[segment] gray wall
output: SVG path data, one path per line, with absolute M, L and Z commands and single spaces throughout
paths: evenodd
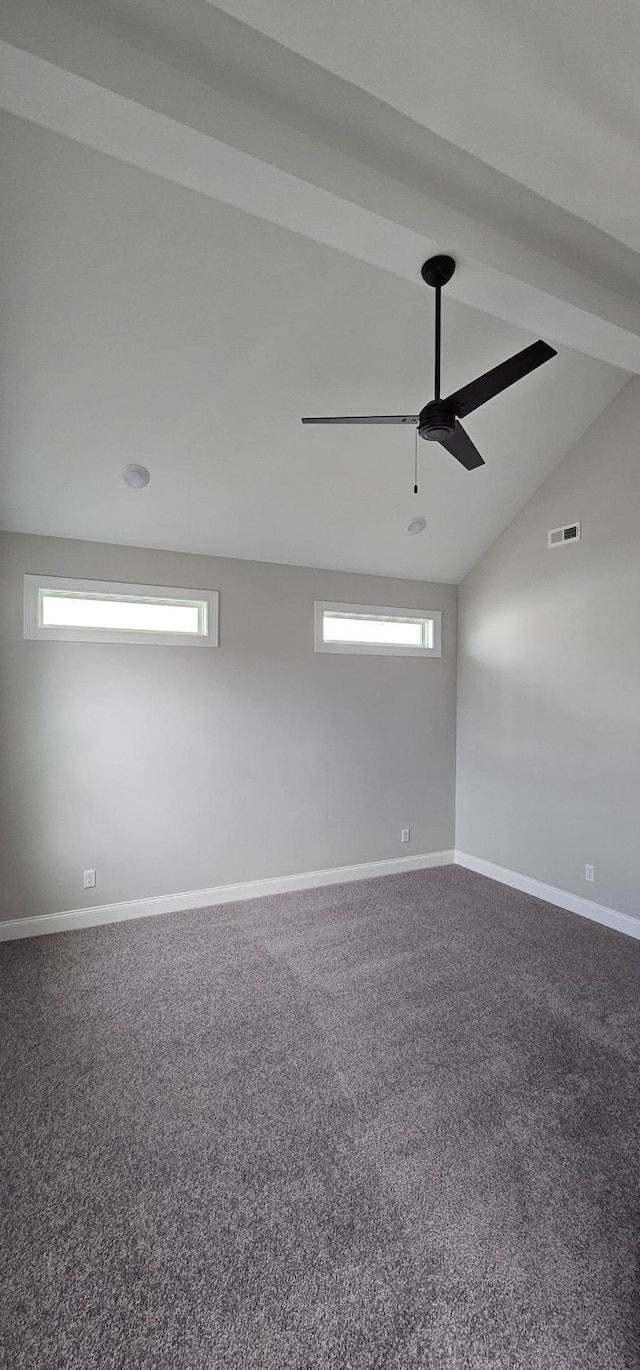
M 640 914 L 640 381 L 633 379 L 578 443 L 459 587 L 459 687 L 456 848 L 630 914 Z M 580 518 L 583 539 L 579 544 L 547 551 L 546 529 Z M 596 864 L 596 885 L 584 882 L 584 863 Z
M 456 653 L 456 587 L 12 534 L 1 534 L 0 652 L 3 825 L 0 864 L 3 919 L 450 848 L 454 840 Z M 24 641 L 22 634 L 22 579 L 24 572 L 215 589 L 222 595 L 219 650 Z M 426 660 L 313 654 L 313 602 L 315 598 L 443 609 L 443 658 Z M 83 891 L 82 871 L 97 868 L 97 890 Z M 402 826 L 412 828 L 412 845 L 399 845 Z

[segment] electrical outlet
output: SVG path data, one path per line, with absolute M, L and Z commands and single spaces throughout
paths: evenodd
M 409 843 L 411 835 L 409 828 L 405 828 L 401 830 L 401 843 Z
M 595 869 L 594 865 L 590 864 L 585 864 L 585 880 L 591 883 L 595 883 Z
M 85 889 L 94 888 L 96 885 L 96 869 L 84 870 L 83 882 L 83 886 Z

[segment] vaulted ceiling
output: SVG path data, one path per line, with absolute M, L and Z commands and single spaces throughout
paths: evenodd
M 627 50 L 638 15 L 629 3 L 627 38 L 606 19 L 570 40 L 574 5 L 472 3 L 398 3 L 230 0 L 216 7 L 203 0 L 23 1 L 0 14 L 0 150 L 3 305 L 0 327 L 2 526 L 34 532 L 440 580 L 460 579 L 640 365 L 640 215 L 629 182 L 640 180 L 640 103 Z M 402 428 L 302 428 L 301 413 L 416 412 L 431 395 L 433 298 L 420 280 L 420 263 L 435 250 L 452 252 L 459 265 L 444 302 L 443 380 L 450 391 L 541 335 L 559 349 L 557 358 L 468 420 L 467 428 L 487 460 L 484 469 L 467 474 L 441 448 L 420 442 L 420 494 L 413 495 L 413 430 Z M 121 468 L 132 461 L 149 466 L 153 481 L 143 492 L 123 486 Z M 428 520 L 424 534 L 408 538 L 405 526 L 417 514 Z

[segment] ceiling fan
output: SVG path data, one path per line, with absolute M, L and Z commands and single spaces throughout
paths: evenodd
M 435 290 L 435 355 L 434 398 L 416 415 L 351 416 L 331 417 L 302 417 L 302 424 L 408 424 L 417 426 L 417 434 L 427 441 L 438 442 L 467 470 L 472 470 L 486 463 L 458 420 L 473 411 L 556 355 L 556 350 L 543 341 L 537 341 L 444 399 L 441 398 L 441 292 L 455 271 L 455 260 L 448 255 L 437 255 L 426 261 L 421 268 L 422 279 Z

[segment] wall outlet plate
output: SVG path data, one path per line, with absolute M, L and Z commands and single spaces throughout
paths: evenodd
M 96 873 L 95 868 L 91 870 L 85 870 L 83 876 L 83 886 L 85 889 L 94 888 L 96 885 Z
M 595 869 L 594 865 L 590 864 L 585 864 L 585 880 L 591 883 L 595 883 Z
M 401 831 L 401 842 L 406 843 L 410 842 L 410 836 L 411 836 L 409 828 L 403 828 Z

